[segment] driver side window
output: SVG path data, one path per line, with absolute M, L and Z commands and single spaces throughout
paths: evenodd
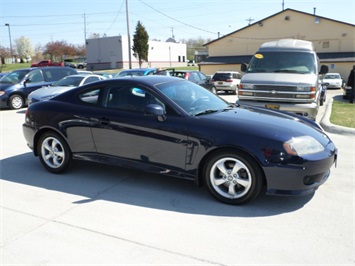
M 44 82 L 44 79 L 42 73 L 38 68 L 37 70 L 35 70 L 29 73 L 28 78 L 30 82 L 31 83 L 35 83 Z
M 106 103 L 105 107 L 116 109 L 128 111 L 139 112 L 144 113 L 145 107 L 150 104 L 159 104 L 164 107 L 162 103 L 154 96 L 150 93 L 143 89 L 137 87 L 133 87 L 126 85 L 118 86 L 110 88 L 108 94 Z

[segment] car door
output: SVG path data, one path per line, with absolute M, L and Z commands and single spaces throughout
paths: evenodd
M 128 84 L 118 84 L 109 86 L 105 90 L 105 94 L 102 106 L 100 112 L 93 112 L 90 118 L 92 122 L 92 133 L 97 152 L 103 155 L 103 160 L 115 160 L 120 164 L 132 166 L 155 172 L 164 173 L 176 172 L 180 173 L 185 171 L 187 144 L 187 126 L 185 118 L 170 112 L 164 121 L 159 121 L 157 117 L 144 113 L 145 106 L 149 104 L 156 104 L 165 105 L 144 88 L 133 87 Z
M 209 90 L 214 86 L 212 85 L 214 84 L 210 83 L 210 79 L 207 76 L 200 72 L 196 72 L 196 76 L 199 77 L 195 79 L 198 79 L 198 84 L 203 87 Z
M 23 87 L 22 89 L 26 97 L 33 91 L 38 89 L 45 85 L 46 85 L 42 72 L 40 69 L 36 69 L 28 73 L 28 74 L 25 78 L 23 83 Z

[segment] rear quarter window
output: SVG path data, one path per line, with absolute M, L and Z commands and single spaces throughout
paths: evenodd
M 42 69 L 44 78 L 46 82 L 52 82 L 57 81 L 69 75 L 73 75 L 78 73 L 73 69 L 67 68 L 48 68 L 46 69 Z

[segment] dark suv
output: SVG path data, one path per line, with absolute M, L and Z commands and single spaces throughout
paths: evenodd
M 19 109 L 25 106 L 27 97 L 31 92 L 44 86 L 48 86 L 64 77 L 69 75 L 78 74 L 77 71 L 69 67 L 44 67 L 42 68 L 29 68 L 14 70 L 9 74 L 0 79 L 0 109 L 6 108 L 15 109 Z
M 191 70 L 174 70 L 170 72 L 169 72 L 171 76 L 180 77 L 195 83 L 213 92 L 213 93 L 217 93 L 216 92 L 214 89 L 213 83 L 210 82 L 210 77 L 208 77 L 203 73 L 199 71 Z

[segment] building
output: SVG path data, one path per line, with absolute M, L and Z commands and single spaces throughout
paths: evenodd
M 138 58 L 135 57 L 133 50 L 128 48 L 128 36 L 116 36 L 114 37 L 108 37 L 92 39 L 86 39 L 87 67 L 88 70 L 119 69 L 129 69 L 129 51 L 131 54 L 131 62 L 132 68 L 139 68 L 139 63 Z M 178 43 L 171 39 L 166 42 L 158 41 L 148 41 L 149 48 L 148 57 L 148 62 L 144 62 L 141 67 L 169 67 L 186 66 L 187 62 L 186 61 L 186 44 Z M 133 40 L 131 40 L 131 46 L 133 46 Z
M 352 67 L 355 63 L 355 25 L 338 21 L 312 14 L 306 13 L 291 9 L 287 9 L 249 25 L 248 26 L 205 44 L 208 50 L 209 57 L 199 64 L 200 70 L 206 74 L 211 75 L 218 70 L 231 70 L 240 71 L 240 64 L 247 63 L 263 42 L 286 38 L 300 39 L 312 42 L 320 59 L 321 63 L 329 66 L 329 72 L 335 72 L 340 73 L 346 80 Z

